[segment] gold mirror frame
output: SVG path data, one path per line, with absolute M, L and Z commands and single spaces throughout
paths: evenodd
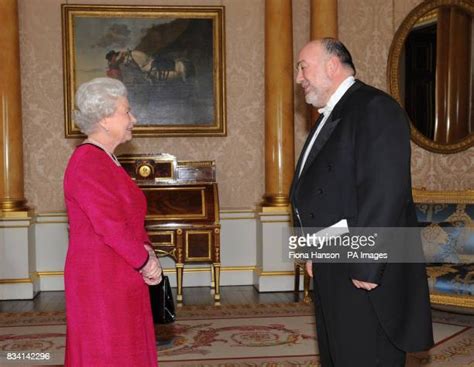
M 387 74 L 388 85 L 390 94 L 403 106 L 400 95 L 399 73 L 400 75 L 400 60 L 401 52 L 404 46 L 406 38 L 414 25 L 422 16 L 438 7 L 447 6 L 455 6 L 460 8 L 473 15 L 474 15 L 474 6 L 472 1 L 468 0 L 434 0 L 420 4 L 410 12 L 399 27 L 393 38 L 388 57 Z M 411 138 L 419 146 L 432 152 L 448 154 L 462 151 L 474 145 L 474 132 L 457 143 L 451 144 L 439 144 L 427 138 L 411 122 Z

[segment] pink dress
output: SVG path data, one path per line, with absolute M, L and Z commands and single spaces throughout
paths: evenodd
M 65 267 L 65 284 L 67 331 L 65 366 L 82 366 L 89 367 L 112 366 L 134 367 L 157 366 L 157 356 L 154 331 L 148 289 L 137 269 L 143 266 L 149 256 L 143 245 L 148 239 L 144 226 L 146 210 L 146 198 L 122 167 L 117 166 L 106 152 L 93 145 L 85 144 L 77 148 L 70 159 L 64 178 L 64 189 L 69 225 L 69 244 Z

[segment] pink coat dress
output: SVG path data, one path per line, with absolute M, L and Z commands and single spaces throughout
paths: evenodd
M 104 366 L 138 367 L 157 366 L 157 356 L 154 330 L 148 290 L 138 269 L 146 262 L 148 254 L 143 245 L 149 240 L 144 227 L 147 200 L 122 167 L 116 165 L 106 152 L 93 145 L 86 144 L 78 147 L 70 158 L 64 179 L 65 200 L 69 219 L 69 244 L 65 267 L 65 285 L 67 328 L 65 366 L 99 367 Z

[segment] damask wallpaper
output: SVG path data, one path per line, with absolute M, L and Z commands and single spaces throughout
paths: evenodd
M 176 155 L 181 160 L 216 160 L 221 207 L 253 207 L 262 200 L 264 188 L 264 0 L 180 0 L 179 5 L 224 5 L 226 9 L 226 64 L 228 137 L 208 138 L 181 137 L 177 138 L 138 138 L 119 148 L 119 152 L 165 152 Z M 64 210 L 62 186 L 63 173 L 72 150 L 81 141 L 64 139 L 64 123 L 62 77 L 61 24 L 60 4 L 65 0 L 19 0 L 24 149 L 25 195 L 29 204 L 41 213 Z M 369 0 L 365 1 L 339 0 L 339 35 L 353 54 L 360 79 L 386 90 L 385 72 L 388 52 L 393 35 L 401 21 L 419 1 L 411 0 Z M 465 189 L 474 186 L 474 149 L 462 153 L 446 156 L 430 153 L 413 145 L 413 181 L 415 186 L 441 190 Z M 309 0 L 295 0 L 293 4 L 294 49 L 295 55 L 309 38 Z M 300 90 L 295 87 L 295 123 L 296 157 L 300 151 L 306 135 L 306 107 Z M 175 5 L 176 1 L 152 0 L 81 0 L 82 4 L 122 4 Z

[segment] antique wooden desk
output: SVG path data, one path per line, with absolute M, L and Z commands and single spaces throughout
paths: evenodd
M 211 263 L 211 286 L 214 290 L 214 301 L 220 301 L 220 233 L 218 191 L 216 180 L 215 165 L 213 161 L 177 161 L 175 156 L 167 154 L 139 154 L 135 155 L 120 155 L 119 160 L 123 167 L 143 191 L 147 199 L 148 209 L 146 220 L 146 228 L 154 248 L 158 256 L 170 256 L 176 261 L 177 290 L 177 301 L 182 303 L 183 270 L 184 264 L 199 263 Z

